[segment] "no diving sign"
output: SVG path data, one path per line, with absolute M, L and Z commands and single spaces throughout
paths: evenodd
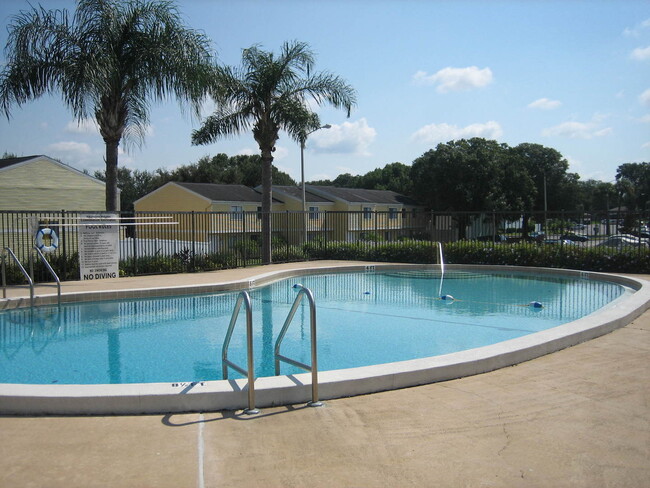
M 82 280 L 93 280 L 111 278 L 117 278 L 119 274 L 119 217 L 115 214 L 80 214 L 79 230 L 79 246 L 80 274 Z

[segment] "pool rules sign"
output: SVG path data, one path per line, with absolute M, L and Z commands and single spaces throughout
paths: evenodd
M 80 272 L 82 280 L 93 280 L 119 277 L 119 219 L 117 215 L 107 214 L 80 214 L 80 218 L 78 230 L 79 234 L 79 248 Z

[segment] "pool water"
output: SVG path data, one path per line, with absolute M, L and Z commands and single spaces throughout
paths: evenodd
M 546 277 L 515 273 L 506 274 L 447 272 L 442 280 L 439 271 L 380 271 L 306 276 L 276 282 L 250 291 L 253 310 L 254 341 L 256 376 L 272 376 L 274 372 L 273 351 L 275 342 L 298 291 L 293 285 L 299 282 L 313 291 L 317 307 L 319 371 L 349 368 L 439 355 L 496 343 L 570 322 L 600 309 L 630 291 L 614 283 L 575 278 Z M 238 293 L 217 294 L 83 303 L 0 312 L 0 383 L 53 384 L 79 384 L 181 382 L 222 379 L 221 348 Z M 310 362 L 308 300 L 303 300 L 283 341 L 282 354 L 306 363 Z M 242 366 L 246 366 L 245 315 L 242 309 L 230 345 L 229 359 Z M 282 364 L 282 375 L 304 372 L 292 366 Z M 540 302 L 542 309 L 531 306 L 531 302 Z M 241 377 L 232 369 L 229 378 Z

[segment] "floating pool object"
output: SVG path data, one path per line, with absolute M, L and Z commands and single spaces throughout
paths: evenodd
M 533 308 L 543 308 L 543 306 L 540 302 L 536 301 L 533 301 L 529 303 L 529 306 Z
M 364 292 L 365 295 L 369 295 L 372 293 L 369 291 Z
M 439 298 L 442 300 L 454 301 L 455 300 L 453 296 L 451 295 L 443 295 Z

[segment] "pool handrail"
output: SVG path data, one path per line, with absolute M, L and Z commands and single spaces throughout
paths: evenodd
M 38 247 L 34 246 L 35 251 L 36 250 L 37 254 L 41 260 L 56 282 L 57 290 L 57 301 L 59 307 L 61 304 L 61 285 L 60 280 L 58 276 L 46 258 Z
M 18 266 L 24 276 L 27 280 L 30 288 L 30 304 L 33 308 L 34 304 L 34 284 L 32 279 L 25 269 L 20 261 L 9 246 L 4 248 L 12 258 Z M 2 276 L 3 294 L 3 298 L 6 298 L 6 272 L 5 265 L 4 256 L 3 254 L 2 265 Z
M 274 349 L 275 369 L 276 376 L 280 374 L 280 361 L 282 361 L 310 372 L 312 377 L 312 399 L 308 404 L 309 406 L 318 407 L 324 404 L 318 400 L 318 376 L 317 343 L 316 308 L 314 297 L 312 291 L 299 283 L 293 286 L 300 289 L 294 301 L 293 305 L 277 338 Z M 311 366 L 280 354 L 280 348 L 288 328 L 294 317 L 298 307 L 306 294 L 310 307 L 310 332 L 311 354 Z
M 222 363 L 223 379 L 228 380 L 228 367 L 231 367 L 241 374 L 247 377 L 248 381 L 248 407 L 244 411 L 245 414 L 255 415 L 261 412 L 255 406 L 255 394 L 254 387 L 255 377 L 253 347 L 252 314 L 252 308 L 250 296 L 247 291 L 241 291 L 238 296 L 231 318 L 222 349 Z M 242 303 L 245 303 L 246 313 L 246 330 L 247 352 L 247 369 L 242 368 L 228 359 L 228 349 Z

